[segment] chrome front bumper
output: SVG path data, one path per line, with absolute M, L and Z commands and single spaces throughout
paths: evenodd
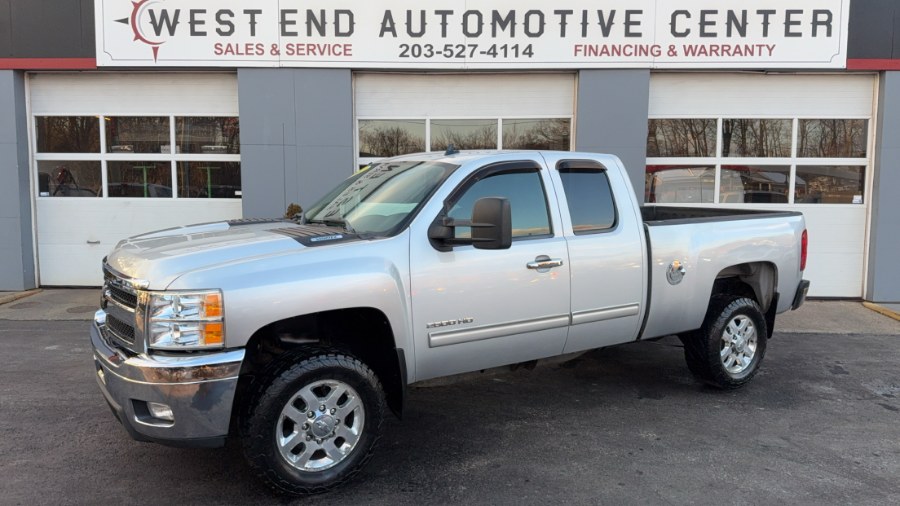
M 166 355 L 129 354 L 112 344 L 106 333 L 103 310 L 97 312 L 91 328 L 91 337 L 98 384 L 110 407 L 131 437 L 140 441 L 149 441 L 178 446 L 192 446 L 213 447 L 223 445 L 228 432 L 240 368 L 244 357 L 244 349 L 213 353 L 181 356 Z M 174 421 L 153 417 L 147 403 L 160 403 L 171 407 Z

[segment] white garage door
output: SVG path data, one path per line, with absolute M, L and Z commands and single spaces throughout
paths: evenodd
M 809 259 L 805 277 L 812 281 L 810 295 L 826 297 L 862 297 L 864 288 L 865 254 L 872 165 L 873 112 L 876 78 L 867 75 L 659 74 L 651 75 L 649 114 L 648 154 L 645 201 L 658 203 L 747 207 L 803 211 L 810 236 Z
M 241 217 L 241 199 L 237 80 L 234 74 L 95 74 L 34 74 L 29 76 L 34 186 L 36 197 L 36 216 L 39 283 L 46 286 L 99 286 L 102 282 L 100 261 L 119 240 L 136 234 L 191 223 Z
M 427 74 L 423 75 L 395 73 L 391 74 L 357 73 L 354 80 L 359 164 L 364 165 L 380 158 L 422 151 L 443 151 L 451 144 L 458 149 L 543 149 L 570 150 L 575 88 L 575 74 Z

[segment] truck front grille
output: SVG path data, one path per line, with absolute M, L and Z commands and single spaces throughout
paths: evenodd
M 113 286 L 108 286 L 109 294 L 111 299 L 120 303 L 131 309 L 135 309 L 137 305 L 137 298 L 136 294 L 128 292 L 120 288 Z
M 130 345 L 134 345 L 134 326 L 120 320 L 114 316 L 108 314 L 106 319 L 107 325 L 110 331 L 114 336 Z
M 106 333 L 111 343 L 130 352 L 137 353 L 143 353 L 143 341 L 137 324 L 139 311 L 140 313 L 138 292 L 133 286 L 131 280 L 112 271 L 108 266 L 104 263 L 104 284 L 102 294 L 101 306 L 106 313 Z

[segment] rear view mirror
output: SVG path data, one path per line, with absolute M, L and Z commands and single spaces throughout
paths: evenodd
M 509 201 L 503 198 L 485 197 L 476 201 L 473 208 L 471 230 L 473 246 L 478 249 L 508 249 L 511 245 L 511 210 Z
M 456 220 L 443 215 L 438 217 L 429 229 L 428 236 L 433 246 L 440 251 L 450 251 L 454 245 L 472 245 L 477 249 L 509 249 L 512 240 L 511 213 L 510 202 L 506 198 L 492 197 L 478 199 L 473 206 L 472 220 Z M 456 237 L 456 227 L 469 227 L 471 231 L 471 237 Z

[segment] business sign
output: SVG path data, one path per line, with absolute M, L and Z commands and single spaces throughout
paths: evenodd
M 95 0 L 98 66 L 203 67 L 320 67 L 418 69 L 712 68 L 845 68 L 849 0 L 537 0 Z

